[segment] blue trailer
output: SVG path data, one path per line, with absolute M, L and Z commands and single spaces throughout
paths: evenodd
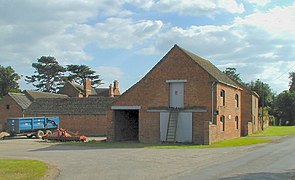
M 7 121 L 7 129 L 8 133 L 13 136 L 16 135 L 25 135 L 29 138 L 30 138 L 34 136 L 38 138 L 42 138 L 45 134 L 52 134 L 52 131 L 54 131 L 59 128 L 59 117 L 16 117 L 14 118 L 9 118 Z

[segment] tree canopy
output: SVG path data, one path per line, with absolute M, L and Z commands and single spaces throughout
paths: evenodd
M 242 78 L 241 80 L 240 75 L 241 74 L 237 73 L 236 68 L 233 68 L 229 67 L 227 68 L 222 72 L 224 73 L 232 79 L 240 83 L 243 83 Z
M 17 81 L 21 78 L 20 77 L 11 66 L 4 67 L 0 65 L 0 97 L 2 97 L 9 93 L 10 92 L 20 92 L 19 85 Z
M 86 65 L 67 65 L 67 68 L 66 68 L 69 73 L 69 75 L 65 78 L 71 81 L 75 81 L 77 83 L 81 85 L 83 85 L 86 78 L 90 79 L 91 81 L 91 85 L 93 86 L 97 86 L 101 84 L 101 80 L 99 75 L 97 75 L 95 71 L 90 69 L 90 67 Z
M 26 80 L 29 84 L 30 83 L 37 88 L 37 90 L 45 92 L 57 92 L 63 83 L 63 77 L 65 70 L 65 68 L 60 65 L 54 57 L 48 56 L 43 56 L 37 60 L 39 62 L 31 64 L 34 69 L 35 67 L 35 74 L 31 76 L 26 76 Z
M 284 91 L 278 95 L 275 101 L 275 108 L 276 116 L 279 121 L 278 121 L 277 125 L 295 125 L 295 91 Z
M 289 85 L 289 91 L 295 91 L 295 72 L 290 72 L 289 75 L 290 82 Z
M 273 106 L 273 102 L 275 94 L 268 84 L 261 81 L 262 80 L 257 79 L 256 81 L 251 81 L 251 82 L 246 84 L 251 90 L 256 92 L 260 97 L 259 105 L 260 107 L 265 106 L 271 107 Z

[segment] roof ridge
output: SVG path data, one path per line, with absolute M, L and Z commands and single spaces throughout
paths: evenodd
M 185 49 L 178 46 L 178 45 L 174 45 L 177 47 L 191 59 L 199 65 L 214 78 L 214 79 L 223 84 L 234 87 L 235 88 L 239 88 L 239 87 L 234 81 L 221 71 L 213 64 L 210 61 L 203 58 Z

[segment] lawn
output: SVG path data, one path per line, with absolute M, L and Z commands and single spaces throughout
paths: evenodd
M 64 144 L 72 145 L 85 146 L 89 146 L 101 148 L 146 148 L 167 149 L 177 149 L 198 148 L 214 148 L 225 147 L 240 146 L 244 146 L 253 144 L 266 143 L 271 142 L 271 140 L 263 138 L 245 137 L 241 137 L 243 138 L 238 138 L 234 139 L 221 141 L 210 145 L 204 145 L 184 144 L 165 144 L 167 143 L 159 144 L 146 144 L 135 142 L 100 142 L 92 141 L 84 143 L 78 143 L 74 142 L 70 143 L 66 143 Z
M 252 136 L 282 136 L 295 135 L 295 126 L 271 126 L 267 128 L 263 131 L 263 132 L 251 135 Z
M 44 177 L 46 173 L 48 168 L 46 164 L 43 162 L 35 160 L 22 160 L 4 159 L 0 159 L 0 179 L 7 180 L 13 180 L 17 179 L 26 180 L 36 180 L 40 179 Z

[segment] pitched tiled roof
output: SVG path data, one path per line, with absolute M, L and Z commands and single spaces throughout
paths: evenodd
M 99 96 L 109 97 L 110 96 L 109 93 L 109 88 L 96 88 L 95 91 L 96 91 L 96 95 Z
M 179 47 L 180 46 L 175 45 L 175 47 L 177 47 L 183 51 L 186 54 L 193 60 L 197 63 L 206 71 L 214 78 L 219 82 L 224 84 L 238 88 L 239 88 L 239 86 L 225 74 L 222 72 L 215 66 L 209 61 L 202 58 L 186 50 Z
M 235 80 L 233 80 L 236 84 L 240 86 L 242 89 L 247 91 L 253 95 L 259 98 L 259 96 L 256 92 L 252 90 L 246 85 Z
M 25 111 L 26 114 L 59 114 L 80 115 L 102 114 L 106 114 L 107 108 L 116 98 L 110 97 L 95 97 L 91 98 L 54 98 L 36 99 Z
M 91 91 L 91 96 L 100 96 L 109 97 L 109 88 L 92 88 Z M 70 84 L 82 93 L 84 92 L 84 86 L 71 82 L 69 82 Z
M 84 91 L 84 86 L 82 85 L 80 85 L 76 83 L 72 82 L 67 82 L 71 85 L 81 93 L 84 93 L 85 89 Z M 91 88 L 91 95 L 100 95 L 100 93 L 106 89 L 104 88 Z M 103 96 L 105 96 L 104 93 Z
M 14 99 L 15 102 L 20 105 L 22 109 L 24 109 L 28 108 L 31 103 L 30 99 L 24 94 L 20 93 L 8 93 L 9 96 Z
M 32 101 L 36 99 L 43 98 L 65 98 L 69 97 L 67 95 L 59 94 L 45 92 L 33 91 L 29 90 L 25 90 L 24 93 L 28 98 Z

